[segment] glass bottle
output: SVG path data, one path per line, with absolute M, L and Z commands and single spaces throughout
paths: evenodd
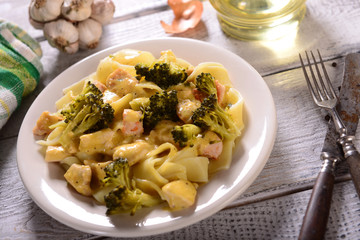
M 222 30 L 227 34 L 233 37 L 244 40 L 271 40 L 279 38 L 297 29 L 306 12 L 306 0 L 209 0 L 212 5 L 218 13 L 218 17 Z

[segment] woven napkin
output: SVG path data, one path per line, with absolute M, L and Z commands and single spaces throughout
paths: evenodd
M 3 127 L 11 115 L 20 104 L 23 97 L 24 97 L 33 91 L 37 85 L 43 69 L 40 59 L 42 55 L 42 51 L 39 43 L 29 36 L 26 32 L 16 25 L 5 20 L 0 19 L 0 129 Z

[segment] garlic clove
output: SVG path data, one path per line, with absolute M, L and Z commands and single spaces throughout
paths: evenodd
M 43 29 L 43 28 L 45 24 L 45 22 L 40 22 L 33 19 L 29 16 L 29 21 L 32 26 L 36 29 Z
M 98 44 L 102 34 L 102 25 L 98 22 L 97 21 L 90 18 L 83 21 L 79 22 L 78 27 L 80 48 L 85 49 L 91 49 L 96 48 Z
M 82 21 L 90 17 L 91 13 L 91 6 L 93 2 L 93 0 L 65 0 L 61 8 L 61 12 L 63 16 L 69 20 L 74 22 L 78 21 Z
M 63 4 L 64 0 L 31 0 L 29 7 L 29 12 L 30 18 L 38 22 L 45 22 L 53 20 L 57 18 L 61 13 L 61 5 Z
M 115 6 L 112 0 L 94 0 L 93 4 L 92 5 L 92 12 L 90 17 L 96 20 L 102 24 L 103 25 L 109 24 L 112 19 L 115 11 Z
M 69 53 L 67 54 L 72 54 L 77 52 L 79 48 L 79 43 L 78 41 L 73 43 L 72 43 L 67 46 L 64 48 L 64 52 Z
M 44 34 L 50 45 L 57 48 L 62 51 L 69 53 L 74 53 L 78 51 L 79 45 L 78 41 L 79 39 L 79 33 L 76 27 L 71 23 L 63 19 L 58 19 L 60 20 L 50 22 L 45 24 L 44 27 Z

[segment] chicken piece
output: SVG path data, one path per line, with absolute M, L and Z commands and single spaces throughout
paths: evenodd
M 180 102 L 177 104 L 177 114 L 180 119 L 185 123 L 192 123 L 192 119 L 191 118 L 195 110 L 201 106 L 201 105 L 200 101 L 196 100 L 192 101 L 189 100 L 185 100 Z
M 200 143 L 198 148 L 199 152 L 200 155 L 203 156 L 207 157 L 211 159 L 218 159 L 222 152 L 223 148 L 223 143 L 219 136 L 216 133 L 209 131 L 205 133 L 204 137 Z
M 65 149 L 61 146 L 48 146 L 45 153 L 45 161 L 48 162 L 59 162 L 64 159 L 70 156 L 71 156 L 71 154 L 65 151 Z
M 115 151 L 113 155 L 113 159 L 123 158 L 127 159 L 130 166 L 134 165 L 135 164 L 140 161 L 144 160 L 146 157 L 147 153 L 153 150 L 154 146 L 145 141 L 136 141 L 136 142 L 128 144 L 121 145 L 115 148 Z
M 195 187 L 190 181 L 184 180 L 177 180 L 168 183 L 163 186 L 162 189 L 165 198 L 169 205 L 171 209 L 176 210 L 184 209 L 192 206 L 195 202 L 195 200 L 197 192 Z
M 143 123 L 141 120 L 142 116 L 142 112 L 140 111 L 135 111 L 131 109 L 124 109 L 123 114 L 123 125 L 121 129 L 124 135 L 129 136 L 139 136 L 144 132 Z
M 96 153 L 111 153 L 111 151 L 114 146 L 113 142 L 111 141 L 114 134 L 114 133 L 115 132 L 108 128 L 92 133 L 83 135 L 80 138 L 79 151 L 91 154 Z
M 92 194 L 91 188 L 90 186 L 92 175 L 91 167 L 87 165 L 72 164 L 69 169 L 68 169 L 64 175 L 64 176 L 67 181 L 76 191 L 85 196 L 91 196 Z
M 44 111 L 40 116 L 36 123 L 35 127 L 33 129 L 33 134 L 35 135 L 42 136 L 48 134 L 53 130 L 48 127 L 62 120 L 62 118 L 58 116 L 51 114 L 47 111 Z
M 119 68 L 113 72 L 109 75 L 106 81 L 106 87 L 108 87 L 110 91 L 115 92 L 118 96 L 122 97 L 129 93 L 133 92 L 133 91 L 135 87 L 138 82 L 138 80 L 129 73 L 123 69 Z
M 104 170 L 107 165 L 113 161 L 99 162 L 98 162 L 94 160 L 86 160 L 85 159 L 84 164 L 90 166 L 92 173 L 91 187 L 97 188 L 101 186 L 102 184 L 101 180 L 104 179 L 106 175 Z

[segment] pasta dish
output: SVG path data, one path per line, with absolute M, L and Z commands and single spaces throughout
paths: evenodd
M 239 138 L 244 127 L 243 120 L 243 99 L 238 90 L 234 88 L 226 69 L 222 64 L 214 62 L 203 62 L 195 66 L 183 59 L 179 58 L 170 50 L 163 51 L 158 59 L 150 52 L 131 49 L 123 49 L 101 60 L 92 74 L 68 87 L 63 90 L 63 96 L 55 103 L 57 112 L 43 112 L 35 124 L 33 134 L 40 137 L 38 144 L 43 147 L 45 161 L 59 163 L 64 169 L 64 178 L 75 191 L 82 195 L 94 198 L 98 202 L 107 206 L 107 215 L 122 213 L 134 214 L 141 207 L 149 207 L 164 203 L 172 211 L 191 207 L 195 204 L 198 187 L 207 183 L 213 174 L 230 167 L 235 142 Z

